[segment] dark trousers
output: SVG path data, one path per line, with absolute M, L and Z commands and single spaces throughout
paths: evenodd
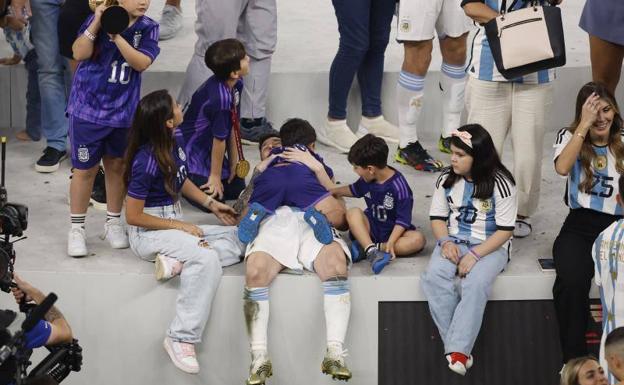
M 329 91 L 329 114 L 331 118 L 342 119 L 346 118 L 346 110 L 347 98 L 356 72 L 362 96 L 362 115 L 369 117 L 375 117 L 381 115 L 381 88 L 384 64 L 384 53 L 389 40 L 392 19 L 395 8 L 395 0 L 332 0 L 338 23 L 340 37 L 339 48 L 330 68 Z
M 26 98 L 27 102 L 26 111 L 26 132 L 33 141 L 38 141 L 41 137 L 41 99 L 39 89 L 37 56 L 36 51 L 33 49 L 23 58 L 28 75 L 28 80 Z
M 245 180 L 241 178 L 235 177 L 229 184 L 227 180 L 221 180 L 224 188 L 224 194 L 222 199 L 218 199 L 222 202 L 228 200 L 236 200 L 245 187 Z M 198 187 L 208 182 L 208 177 L 203 176 L 194 174 L 189 174 L 188 176 L 191 181 Z M 186 197 L 185 198 L 188 202 L 195 207 L 205 212 L 211 212 L 200 204 Z
M 556 277 L 553 289 L 553 295 L 556 314 L 559 327 L 560 342 L 562 350 L 564 363 L 573 358 L 587 355 L 588 351 L 585 337 L 589 321 L 589 293 L 594 272 L 594 265 L 591 253 L 593 243 L 599 234 L 619 217 L 587 209 L 576 209 L 570 211 L 553 245 L 553 255 L 556 272 Z

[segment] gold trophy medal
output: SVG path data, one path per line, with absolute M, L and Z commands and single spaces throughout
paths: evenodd
M 607 157 L 602 155 L 598 155 L 594 160 L 594 167 L 598 170 L 602 170 L 606 168 L 607 164 Z
M 237 162 L 237 163 L 235 167 L 235 172 L 237 177 L 244 179 L 248 174 L 250 170 L 250 164 L 247 160 L 243 159 L 242 159 Z

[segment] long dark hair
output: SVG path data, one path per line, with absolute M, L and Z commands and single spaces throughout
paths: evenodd
M 173 118 L 173 99 L 166 90 L 157 90 L 143 97 L 140 101 L 136 110 L 130 131 L 129 138 L 124 161 L 125 165 L 124 178 L 126 190 L 132 174 L 132 165 L 136 154 L 141 146 L 148 145 L 151 149 L 165 180 L 165 190 L 176 200 L 177 194 L 174 187 L 176 170 L 176 166 L 172 153 L 175 142 L 171 129 L 167 127 L 166 121 Z
M 492 197 L 496 181 L 495 176 L 501 174 L 515 185 L 515 181 L 510 171 L 502 164 L 489 133 L 480 124 L 469 124 L 461 127 L 457 130 L 468 132 L 471 136 L 472 149 L 459 138 L 454 135 L 451 139 L 451 144 L 460 149 L 473 158 L 473 161 L 470 172 L 474 187 L 473 197 L 480 199 L 488 199 Z M 444 188 L 451 188 L 462 176 L 454 173 L 452 167 L 449 167 L 448 176 L 443 185 Z
M 604 84 L 592 82 L 588 82 L 578 92 L 576 103 L 575 118 L 568 130 L 573 134 L 579 124 L 581 119 L 583 105 L 587 99 L 592 93 L 596 93 L 600 98 L 607 102 L 614 111 L 614 117 L 609 132 L 608 146 L 616 161 L 615 167 L 619 174 L 624 174 L 624 144 L 621 138 L 623 126 L 623 122 L 617 102 L 614 97 Z M 585 177 L 579 186 L 579 190 L 588 193 L 591 191 L 593 180 L 593 173 L 592 164 L 596 154 L 593 148 L 589 133 L 585 138 L 579 155 L 582 167 Z

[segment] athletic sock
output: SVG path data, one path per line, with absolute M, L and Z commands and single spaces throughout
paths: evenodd
M 442 63 L 440 81 L 440 88 L 442 92 L 442 136 L 449 137 L 452 131 L 460 127 L 461 115 L 464 105 L 464 99 L 465 81 L 466 73 L 463 65 L 453 65 L 446 63 Z
M 115 213 L 108 211 L 107 210 L 107 214 L 106 221 L 107 223 L 112 220 L 120 220 L 121 214 L 122 213 Z
M 347 277 L 337 277 L 322 283 L 324 294 L 324 308 L 326 324 L 327 338 L 327 345 L 330 346 L 340 344 L 340 348 L 344 342 L 348 326 L 350 314 L 350 299 L 349 282 Z
M 250 288 L 245 286 L 244 293 L 244 311 L 251 351 L 267 351 L 267 335 L 269 315 L 269 287 Z
M 77 228 L 80 229 L 84 229 L 85 227 L 86 214 L 72 214 L 70 215 L 71 219 L 71 228 L 73 229 Z
M 404 148 L 410 143 L 418 141 L 418 129 L 417 125 L 422 109 L 424 83 L 425 77 L 404 71 L 401 71 L 399 77 L 397 85 L 398 121 L 399 135 L 399 147 Z

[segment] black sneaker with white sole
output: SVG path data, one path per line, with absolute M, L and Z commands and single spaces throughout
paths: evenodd
M 58 170 L 60 166 L 60 162 L 65 159 L 67 155 L 66 151 L 60 151 L 54 148 L 50 147 L 46 147 L 42 155 L 36 163 L 35 170 L 42 173 L 49 173 L 54 172 Z
M 241 141 L 243 144 L 250 145 L 257 144 L 260 138 L 266 134 L 276 132 L 271 123 L 265 118 L 252 119 L 248 119 L 242 118 L 240 127 L 241 133 Z
M 91 193 L 90 202 L 93 206 L 96 209 L 105 211 L 107 208 L 106 196 L 105 177 L 104 168 L 100 166 L 94 182 L 93 188 Z

